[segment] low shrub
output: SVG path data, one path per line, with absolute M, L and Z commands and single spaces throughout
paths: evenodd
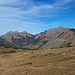
M 12 53 L 16 53 L 16 51 L 15 50 L 11 50 L 9 51 L 1 51 L 0 54 Z
M 22 49 L 20 47 L 16 46 L 12 46 L 12 48 L 17 49 Z
M 11 48 L 11 45 L 7 44 L 4 44 L 4 48 Z

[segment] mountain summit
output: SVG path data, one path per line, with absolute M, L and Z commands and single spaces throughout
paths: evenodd
M 9 42 L 10 42 L 15 45 L 22 47 L 35 48 L 55 48 L 62 47 L 71 46 L 75 46 L 75 29 L 71 29 L 62 27 L 60 27 L 56 28 L 50 29 L 35 35 L 29 34 L 31 33 L 23 32 L 16 32 L 18 31 L 14 32 L 11 31 L 7 33 L 0 38 L 2 38 Z
M 14 45 L 22 47 L 26 45 L 27 44 L 28 44 L 33 40 L 34 36 L 34 35 L 31 34 L 24 31 L 25 32 L 20 32 L 14 31 L 16 32 L 10 31 L 9 32 L 2 36 L 1 35 L 2 38 L 7 40 L 7 41 L 12 43 Z
M 75 29 L 71 29 L 60 27 L 56 28 L 55 28 L 47 30 L 39 34 L 35 35 L 35 37 L 33 41 L 28 45 L 28 47 L 33 48 L 51 48 L 62 47 L 71 46 L 75 46 Z

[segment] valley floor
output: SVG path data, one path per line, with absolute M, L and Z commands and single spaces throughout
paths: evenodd
M 67 48 L 54 49 L 40 50 L 28 50 L 27 52 L 27 50 L 15 53 L 12 53 L 0 54 L 0 75 L 75 75 L 75 47 L 71 47 Z

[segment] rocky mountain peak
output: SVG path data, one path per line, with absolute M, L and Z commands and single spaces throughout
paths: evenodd
M 55 48 L 62 47 L 71 46 L 75 46 L 75 29 L 70 28 L 72 29 L 61 27 L 57 27 L 59 28 L 53 28 L 40 33 L 35 35 L 33 35 L 25 31 L 24 32 L 20 32 L 14 31 L 16 32 L 11 31 L 2 36 L 2 38 L 9 42 L 13 44 L 21 47 L 36 48 Z

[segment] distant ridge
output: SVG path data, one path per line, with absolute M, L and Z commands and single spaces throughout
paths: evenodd
M 13 44 L 13 45 L 22 47 L 26 45 L 27 44 L 28 44 L 33 40 L 34 36 L 34 35 L 31 34 L 24 31 L 25 32 L 20 32 L 14 31 L 16 32 L 10 31 L 4 35 L 1 36 L 1 38 L 2 38 Z
M 75 46 L 75 29 L 70 28 L 72 29 L 61 27 L 57 27 L 59 28 L 53 28 L 40 33 L 35 35 L 31 34 L 27 32 L 16 32 L 18 31 L 15 32 L 11 31 L 0 37 L 11 43 L 17 46 L 23 47 L 34 48 L 55 48 L 64 47 L 71 46 Z

